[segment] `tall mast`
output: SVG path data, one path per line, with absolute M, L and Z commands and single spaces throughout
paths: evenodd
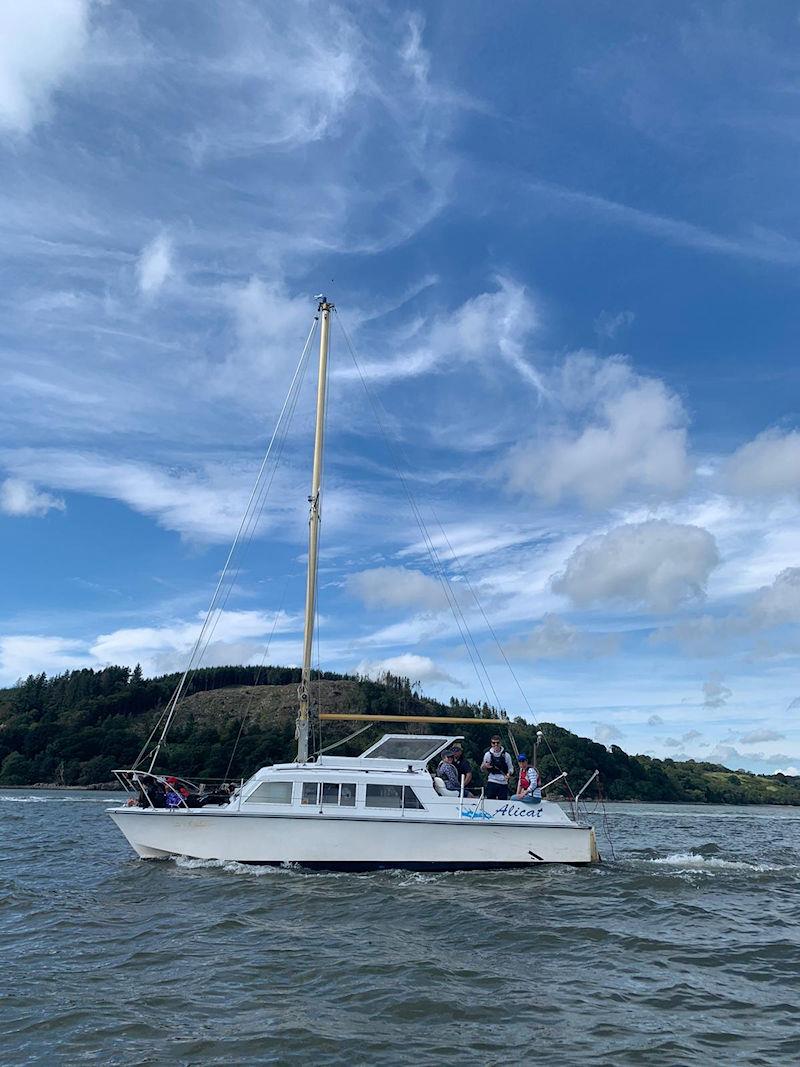
M 321 295 L 318 310 L 321 320 L 319 365 L 317 395 L 314 452 L 311 491 L 309 498 L 309 538 L 302 674 L 298 690 L 299 706 L 296 729 L 296 736 L 298 744 L 297 761 L 303 763 L 308 760 L 309 740 L 309 698 L 317 580 L 319 530 L 321 517 L 320 506 L 320 493 L 322 472 L 330 317 L 334 305 Z

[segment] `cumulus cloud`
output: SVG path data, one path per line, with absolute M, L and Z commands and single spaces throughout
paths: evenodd
M 781 571 L 770 586 L 763 587 L 755 595 L 749 607 L 750 618 L 758 625 L 764 627 L 800 622 L 800 567 L 792 567 Z
M 724 707 L 727 703 L 728 699 L 732 696 L 732 690 L 723 684 L 720 677 L 715 675 L 702 684 L 703 702 L 703 706 L 708 709 L 714 709 Z
M 0 486 L 0 511 L 10 516 L 27 517 L 41 517 L 52 509 L 64 510 L 66 506 L 64 500 L 38 489 L 30 483 L 18 478 L 7 478 Z
M 449 602 L 439 581 L 419 571 L 401 567 L 383 567 L 357 573 L 349 576 L 345 583 L 346 590 L 370 609 L 392 608 L 436 611 L 446 608 Z
M 539 438 L 516 446 L 507 458 L 506 471 L 512 489 L 534 492 L 553 503 L 564 497 L 577 497 L 590 506 L 606 506 L 633 489 L 657 496 L 674 494 L 685 486 L 689 473 L 686 451 L 686 417 L 681 400 L 659 380 L 638 375 L 619 357 L 605 360 L 581 353 L 567 358 L 553 389 L 563 411 L 562 425 L 550 429 Z
M 174 273 L 174 265 L 173 261 L 174 251 L 172 239 L 166 233 L 161 233 L 143 248 L 137 264 L 137 275 L 139 290 L 145 296 L 153 296 L 161 289 L 167 280 Z
M 744 734 L 739 737 L 739 742 L 743 744 L 752 744 L 782 740 L 786 740 L 786 735 L 777 731 L 770 729 L 757 729 Z
M 542 659 L 570 658 L 575 656 L 592 657 L 613 653 L 616 649 L 617 643 L 615 635 L 599 635 L 582 632 L 554 613 L 547 613 L 535 628 L 524 637 L 508 642 L 508 652 L 513 655 L 533 660 Z
M 783 433 L 775 429 L 766 431 L 737 450 L 730 458 L 724 468 L 724 478 L 729 488 L 740 494 L 750 496 L 771 496 L 797 492 L 800 488 L 800 432 L 795 431 Z
M 409 653 L 378 660 L 362 660 L 356 668 L 356 673 L 373 678 L 377 678 L 388 672 L 395 676 L 406 677 L 412 682 L 416 681 L 425 682 L 447 682 L 461 688 L 462 683 L 438 666 L 428 657 Z
M 36 3 L 0 3 L 0 130 L 24 134 L 30 131 L 37 122 L 47 117 L 52 96 L 81 61 L 88 40 L 89 18 L 89 0 L 37 0 Z
M 708 577 L 719 561 L 716 543 L 712 535 L 700 527 L 670 523 L 664 520 L 652 520 L 641 523 L 621 525 L 604 534 L 591 537 L 578 546 L 569 558 L 563 571 L 551 579 L 552 590 L 565 596 L 577 606 L 608 603 L 612 604 L 643 605 L 655 611 L 670 610 L 683 601 L 702 598 Z

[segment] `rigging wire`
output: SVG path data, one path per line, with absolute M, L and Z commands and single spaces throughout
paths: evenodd
M 465 617 L 450 586 L 446 571 L 398 461 L 397 452 L 386 430 L 378 409 L 380 401 L 372 395 L 357 359 L 352 342 L 337 309 L 336 315 L 360 379 L 370 402 L 379 428 L 383 436 L 397 475 L 405 491 L 438 579 L 443 586 L 449 604 L 477 677 L 488 703 L 488 695 L 477 664 L 479 663 L 499 710 L 504 709 Z M 539 724 L 534 711 L 478 596 L 437 515 L 432 509 L 433 517 L 452 558 L 490 633 L 520 693 L 534 725 L 538 728 Z M 547 748 L 559 771 L 564 772 L 547 735 L 543 735 Z M 512 748 L 516 749 L 516 743 L 512 736 Z M 572 792 L 568 782 L 566 788 Z
M 490 705 L 486 682 L 492 687 L 485 665 L 449 582 L 444 566 L 438 554 L 423 517 L 398 461 L 393 444 L 384 426 L 377 401 L 369 388 L 356 355 L 352 342 L 337 310 L 337 319 L 346 341 L 353 362 L 372 409 L 377 424 L 383 436 L 397 476 L 404 490 L 411 510 L 421 534 L 425 547 L 431 561 L 435 575 L 440 584 L 483 693 L 486 705 Z
M 239 728 L 228 763 L 225 774 L 225 781 L 229 776 L 232 764 L 247 720 L 253 703 L 260 676 L 265 664 L 266 660 L 277 626 L 278 620 L 282 613 L 289 582 L 289 576 L 287 575 L 284 585 L 279 608 L 275 615 L 270 633 L 256 673 L 254 683 L 242 716 Z
M 449 549 L 453 560 L 456 566 L 461 572 L 461 576 L 479 611 L 517 687 L 530 715 L 534 725 L 539 729 L 539 723 L 525 692 L 498 636 L 488 617 L 480 600 L 466 573 L 465 569 L 455 551 L 439 518 L 432 509 L 434 518 Z M 549 753 L 555 762 L 559 772 L 563 773 L 563 769 L 554 751 L 546 734 L 541 732 Z M 567 789 L 571 790 L 567 781 Z
M 168 732 L 178 704 L 201 656 L 206 650 L 221 613 L 219 601 L 232 561 L 246 531 L 250 531 L 247 544 L 252 537 L 254 506 L 261 500 L 261 509 L 266 498 L 262 479 L 276 441 L 282 433 L 284 438 L 296 406 L 299 386 L 306 363 L 310 345 L 317 327 L 318 318 L 316 315 L 307 337 L 274 430 L 251 491 L 247 506 L 236 533 L 215 589 L 201 629 L 192 648 L 188 663 L 170 699 L 147 739 L 134 764 L 134 770 L 143 758 L 162 723 L 161 735 L 152 753 L 149 769 L 151 773 Z M 227 602 L 232 585 L 228 588 L 223 605 Z M 283 422 L 288 409 L 290 413 L 289 421 Z M 266 488 L 267 492 L 274 477 L 274 472 Z

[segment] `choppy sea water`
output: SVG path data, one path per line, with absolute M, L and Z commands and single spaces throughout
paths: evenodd
M 605 863 L 593 868 L 542 867 L 507 873 L 415 874 L 404 872 L 332 874 L 183 860 L 157 862 L 137 860 L 104 811 L 110 798 L 94 793 L 0 791 L 0 987 L 0 1061 L 5 1064 L 199 1065 L 212 1064 L 504 1064 L 511 1062 L 629 1065 L 800 1064 L 800 809 L 611 805 L 608 818 L 616 859 L 598 818 L 598 836 Z

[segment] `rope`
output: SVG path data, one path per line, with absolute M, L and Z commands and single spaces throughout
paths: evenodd
M 315 316 L 292 379 L 274 430 L 254 483 L 245 511 L 234 538 L 212 598 L 201 629 L 194 644 L 186 667 L 173 694 L 136 759 L 134 770 L 145 754 L 160 725 L 164 722 L 160 737 L 152 754 L 149 768 L 151 772 L 169 730 L 179 701 L 185 690 L 189 678 L 206 649 L 226 603 L 236 575 L 229 586 L 221 607 L 219 600 L 231 563 L 244 534 L 248 532 L 247 545 L 252 538 L 254 518 L 259 517 L 263 508 L 267 493 L 274 479 L 274 470 L 266 487 L 261 482 L 276 440 L 282 432 L 284 441 L 297 401 L 301 376 L 312 339 L 317 327 L 317 316 Z M 290 409 L 290 418 L 284 423 L 286 410 Z M 261 501 L 257 511 L 252 505 Z M 241 563 L 235 572 L 238 576 Z

